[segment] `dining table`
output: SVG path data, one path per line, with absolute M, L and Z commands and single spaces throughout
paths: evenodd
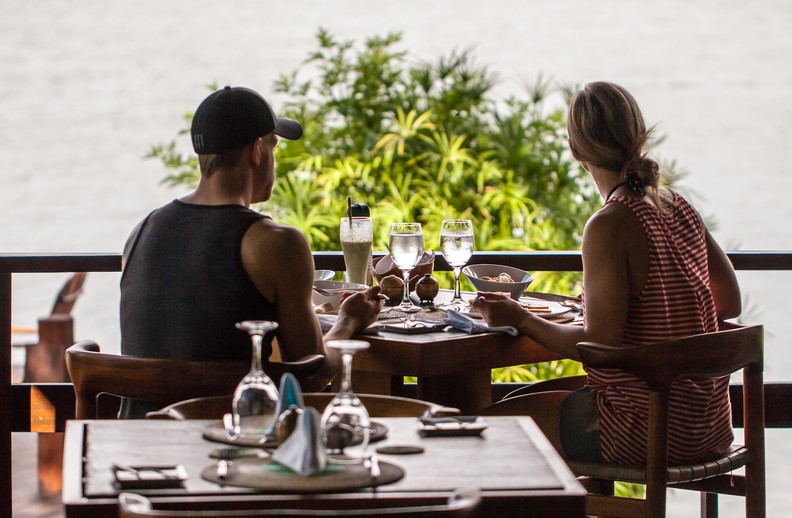
M 383 330 L 380 324 L 374 324 L 369 330 L 356 338 L 369 342 L 369 348 L 356 354 L 352 366 L 352 384 L 355 392 L 391 395 L 401 395 L 405 376 L 417 377 L 417 398 L 461 410 L 463 414 L 475 415 L 492 403 L 491 375 L 492 369 L 561 359 L 561 357 L 525 335 L 512 336 L 501 332 L 468 333 L 449 326 L 436 330 L 411 334 Z M 431 315 L 436 307 L 438 312 L 433 318 L 440 319 L 444 315 L 441 305 L 451 299 L 453 292 L 441 289 L 433 305 L 424 304 L 423 315 Z M 559 295 L 539 293 L 528 293 L 531 297 L 540 299 L 556 306 L 568 298 Z M 570 316 L 568 324 L 580 323 L 579 314 L 571 307 L 564 314 Z M 398 310 L 386 307 L 383 315 L 386 322 L 393 316 L 398 319 Z M 473 297 L 474 293 L 462 293 L 465 300 Z M 403 315 L 407 322 L 412 317 Z
M 491 416 L 480 422 L 478 433 L 438 437 L 421 435 L 419 419 L 413 418 L 380 418 L 375 421 L 386 431 L 379 442 L 370 443 L 369 451 L 376 449 L 382 473 L 398 471 L 401 477 L 380 486 L 328 491 L 284 491 L 276 484 L 251 488 L 244 483 L 220 485 L 213 476 L 220 462 L 209 455 L 219 447 L 228 447 L 203 437 L 207 428 L 218 424 L 210 420 L 72 420 L 67 423 L 62 496 L 66 518 L 89 517 L 117 517 L 119 488 L 114 469 L 120 466 L 182 466 L 183 478 L 176 487 L 140 488 L 133 491 L 149 498 L 157 508 L 230 510 L 235 509 L 301 508 L 334 509 L 400 507 L 443 503 L 455 489 L 476 488 L 481 496 L 479 516 L 584 516 L 586 492 L 532 420 L 526 417 Z M 255 457 L 252 463 L 266 465 L 268 455 L 262 449 L 262 458 Z M 235 460 L 231 462 L 227 472 L 233 473 Z M 409 449 L 410 454 L 392 454 Z

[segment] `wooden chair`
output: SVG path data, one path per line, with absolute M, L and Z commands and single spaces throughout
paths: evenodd
M 66 363 L 74 385 L 76 404 L 75 415 L 77 419 L 92 419 L 103 417 L 98 413 L 97 396 L 107 394 L 141 400 L 165 406 L 189 398 L 232 394 L 240 380 L 250 371 L 250 361 L 194 361 L 142 358 L 101 353 L 98 343 L 91 341 L 83 341 L 73 345 L 65 351 Z M 268 362 L 263 367 L 270 377 L 277 380 L 285 372 L 292 372 L 298 379 L 309 378 L 322 366 L 325 360 L 322 355 L 309 355 L 296 362 Z
M 392 396 L 368 394 L 357 394 L 369 412 L 370 417 L 405 417 L 458 415 L 460 411 L 455 408 L 446 407 L 428 402 L 414 399 Z M 213 397 L 196 398 L 172 404 L 158 411 L 148 413 L 146 418 L 161 418 L 181 420 L 188 419 L 221 419 L 225 413 L 229 412 L 232 406 L 232 396 L 217 396 Z M 316 408 L 320 413 L 336 395 L 332 393 L 304 393 L 303 397 L 305 405 Z
M 457 517 L 474 516 L 481 501 L 480 492 L 476 489 L 455 490 L 444 504 L 408 506 L 392 508 L 375 508 L 332 510 L 296 509 L 256 509 L 222 510 L 177 510 L 172 508 L 156 510 L 148 498 L 134 493 L 120 493 L 119 498 L 119 518 L 171 517 L 176 518 L 262 517 L 275 516 L 309 517 L 384 516 Z
M 763 327 L 758 325 L 724 330 L 645 346 L 631 347 L 615 347 L 593 343 L 578 343 L 578 349 L 584 363 L 593 368 L 614 368 L 631 372 L 647 382 L 651 391 L 650 395 L 648 451 L 645 466 L 628 466 L 599 463 L 569 462 L 571 470 L 585 482 L 600 481 L 619 481 L 646 484 L 646 500 L 629 499 L 612 496 L 612 483 L 608 484 L 610 494 L 589 494 L 586 504 L 588 515 L 620 517 L 633 516 L 665 517 L 667 487 L 694 490 L 702 493 L 702 516 L 715 515 L 717 511 L 717 493 L 745 496 L 746 516 L 753 518 L 764 517 L 766 512 L 763 363 Z M 745 446 L 735 445 L 721 458 L 692 465 L 667 466 L 669 392 L 672 382 L 678 378 L 710 378 L 728 375 L 743 370 L 743 399 Z M 745 475 L 736 475 L 731 472 L 745 466 Z
M 60 382 L 69 381 L 64 361 L 64 350 L 74 343 L 72 310 L 81 293 L 87 274 L 83 272 L 76 272 L 64 284 L 56 296 L 54 303 L 49 315 L 38 320 L 38 327 L 12 327 L 12 334 L 38 334 L 38 340 L 34 342 L 13 342 L 14 347 L 25 348 L 26 352 L 22 379 L 24 383 L 47 382 Z

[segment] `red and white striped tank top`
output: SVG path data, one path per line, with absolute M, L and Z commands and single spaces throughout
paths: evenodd
M 649 266 L 646 284 L 639 297 L 630 301 L 623 339 L 624 346 L 641 345 L 718 330 L 717 316 L 710 286 L 704 229 L 694 209 L 679 194 L 673 193 L 673 202 L 664 213 L 636 198 L 621 196 L 613 197 L 606 203 L 620 203 L 630 208 L 641 223 L 648 240 Z M 732 444 L 731 410 L 728 392 L 729 377 L 710 380 L 678 380 L 672 387 L 670 399 L 669 463 L 677 464 L 703 460 L 724 452 Z M 648 415 L 648 386 L 639 379 L 620 370 L 608 369 L 586 369 L 590 386 L 596 394 L 600 415 L 602 452 L 604 460 L 622 464 L 645 464 Z

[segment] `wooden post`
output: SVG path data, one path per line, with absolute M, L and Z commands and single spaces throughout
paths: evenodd
M 65 363 L 65 350 L 74 343 L 73 332 L 73 319 L 66 315 L 55 315 L 39 320 L 39 342 L 27 347 L 24 381 L 29 383 L 66 382 L 70 381 Z M 40 397 L 31 398 L 31 431 L 38 431 L 38 486 L 40 495 L 60 494 L 62 487 L 63 444 L 64 438 L 63 433 L 54 433 L 54 426 L 49 426 L 43 421 L 51 422 L 51 406 L 44 395 L 37 392 Z

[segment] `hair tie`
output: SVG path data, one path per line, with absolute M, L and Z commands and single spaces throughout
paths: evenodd
M 633 171 L 628 171 L 626 174 L 626 184 L 629 189 L 634 193 L 640 197 L 644 197 L 646 195 L 646 191 L 643 182 L 637 173 Z

